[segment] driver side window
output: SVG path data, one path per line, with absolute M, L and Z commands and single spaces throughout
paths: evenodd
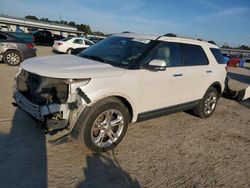
M 149 62 L 153 60 L 162 60 L 166 62 L 167 67 L 174 67 L 181 66 L 183 65 L 180 50 L 180 44 L 178 43 L 165 42 L 161 42 L 152 52 L 149 57 L 148 61 L 146 62 Z

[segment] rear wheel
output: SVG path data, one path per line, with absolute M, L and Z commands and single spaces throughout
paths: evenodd
M 202 99 L 199 103 L 195 108 L 193 111 L 196 116 L 203 118 L 207 118 L 211 116 L 215 110 L 216 106 L 217 106 L 218 96 L 218 92 L 215 88 L 211 87 L 212 88 L 209 88 Z
M 128 110 L 125 106 L 119 99 L 113 98 L 107 98 L 97 103 L 92 107 L 90 109 L 86 116 L 80 119 L 81 127 L 79 135 L 79 138 L 83 144 L 89 149 L 95 152 L 101 152 L 110 150 L 117 146 L 123 138 L 127 130 L 129 122 L 129 114 Z
M 73 49 L 74 48 L 71 48 L 67 49 L 66 53 L 68 54 L 72 54 L 71 53 Z
M 4 56 L 3 57 L 3 61 L 7 64 L 11 66 L 18 66 L 20 64 L 21 60 L 21 56 L 19 52 L 12 50 L 5 52 Z

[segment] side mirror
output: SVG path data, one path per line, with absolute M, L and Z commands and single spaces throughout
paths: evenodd
M 158 71 L 165 71 L 167 66 L 167 63 L 163 60 L 155 59 L 151 61 L 150 61 L 148 65 L 146 67 L 151 70 Z

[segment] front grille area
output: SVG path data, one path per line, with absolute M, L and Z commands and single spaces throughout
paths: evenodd
M 32 73 L 30 73 L 22 69 L 20 73 L 17 77 L 16 83 L 17 85 L 17 90 L 28 99 L 35 104 L 40 105 L 42 105 L 54 103 L 61 104 L 66 103 L 68 96 L 68 85 L 65 81 L 64 79 L 59 79 L 40 76 Z

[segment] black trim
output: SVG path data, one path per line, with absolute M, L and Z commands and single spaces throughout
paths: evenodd
M 194 101 L 182 104 L 172 106 L 155 110 L 150 111 L 141 113 L 138 115 L 137 122 L 143 121 L 159 117 L 170 114 L 177 112 L 188 110 L 193 108 L 198 104 L 199 100 L 195 100 L 197 101 Z
M 78 95 L 82 97 L 85 101 L 87 104 L 91 103 L 91 101 L 89 97 L 79 88 L 76 89 Z

